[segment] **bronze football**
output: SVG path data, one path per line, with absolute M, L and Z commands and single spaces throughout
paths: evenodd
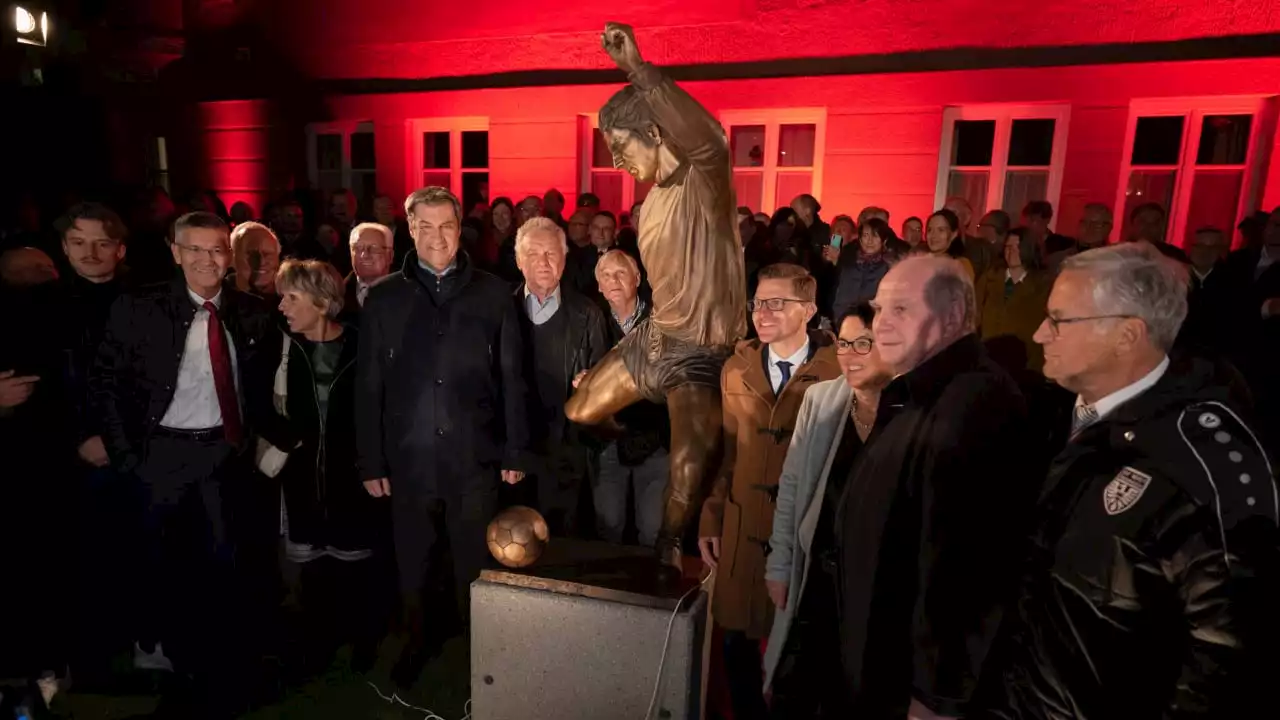
M 540 557 L 549 541 L 549 531 L 545 519 L 534 509 L 523 506 L 515 506 L 501 512 L 489 524 L 486 535 L 487 545 L 494 558 L 504 566 L 512 568 L 522 568 L 531 565 Z

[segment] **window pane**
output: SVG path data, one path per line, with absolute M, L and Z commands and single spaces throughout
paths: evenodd
M 1145 117 L 1137 119 L 1131 161 L 1132 165 L 1175 165 L 1180 162 L 1182 137 L 1185 118 L 1180 115 L 1170 117 Z
M 489 174 L 485 172 L 467 172 L 462 174 L 462 197 L 463 213 L 468 214 L 480 203 L 488 204 L 489 190 Z
M 489 145 L 488 130 L 481 131 L 465 131 L 461 132 L 462 156 L 462 168 L 487 168 L 489 164 Z
M 764 212 L 772 214 L 772 209 L 763 208 L 763 172 L 740 171 L 734 173 L 734 183 L 738 206 L 746 206 L 757 212 Z
M 762 167 L 764 163 L 765 127 L 761 125 L 752 125 L 750 126 L 734 126 L 730 128 L 730 143 L 734 167 Z
M 592 136 L 592 168 L 613 168 L 613 162 L 612 155 L 609 147 L 608 142 L 603 133 L 598 128 L 594 128 Z
M 973 210 L 973 216 L 974 222 L 988 211 L 986 206 L 989 182 L 989 171 L 960 171 L 952 170 L 948 179 L 947 197 L 953 197 L 958 196 L 963 197 L 968 201 Z M 972 228 L 965 228 L 965 233 L 972 232 Z
M 1146 203 L 1157 203 L 1168 211 L 1172 204 L 1176 175 L 1176 170 L 1161 170 L 1143 171 L 1139 170 L 1131 173 L 1126 189 L 1125 207 L 1122 218 L 1121 240 L 1127 240 L 1131 233 L 1131 225 L 1129 218 L 1135 208 Z
M 342 174 L 339 169 L 338 171 L 322 171 L 318 173 L 318 183 L 321 194 L 327 194 L 333 191 L 343 188 Z
M 351 135 L 351 167 L 357 169 L 372 169 L 376 168 L 374 137 L 373 132 L 358 132 Z
M 1244 170 L 1221 170 L 1215 171 L 1205 170 L 1195 172 L 1184 235 L 1182 241 L 1183 246 L 1196 230 L 1206 227 L 1214 227 L 1224 232 L 1229 239 L 1234 235 Z
M 342 167 L 342 134 L 322 134 L 316 136 L 316 149 L 317 167 L 320 172 L 331 171 L 340 171 Z
M 423 186 L 439 186 L 452 190 L 451 185 L 451 173 L 447 171 L 425 171 L 423 174 Z
M 372 201 L 376 194 L 376 172 L 368 171 L 359 172 L 353 171 L 351 175 L 352 179 L 352 185 L 351 189 L 357 200 L 358 214 L 362 216 L 372 211 Z
M 451 168 L 450 155 L 450 145 L 449 132 L 429 132 L 423 133 L 423 161 L 422 168 L 427 169 L 447 169 Z
M 779 155 L 777 163 L 779 167 L 812 167 L 814 163 L 814 156 L 816 133 L 816 126 L 811 123 L 801 125 L 781 125 L 779 136 Z
M 1212 115 L 1203 117 L 1201 136 L 1197 156 L 1197 165 L 1210 165 L 1245 164 L 1247 157 L 1252 119 L 1252 115 Z
M 1055 119 L 1014 119 L 1012 123 L 1008 162 L 1009 166 L 1046 166 L 1051 164 L 1055 126 Z
M 1006 173 L 1003 203 L 1002 208 L 1014 218 L 1016 222 L 1025 206 L 1028 202 L 1047 199 L 1049 172 L 1037 170 L 1029 171 L 1010 171 Z
M 777 177 L 777 186 L 776 193 L 779 204 L 788 203 L 798 195 L 810 193 L 812 188 L 812 175 L 808 172 L 799 173 L 791 172 L 789 173 L 779 173 Z
M 971 121 L 959 120 L 954 123 L 952 156 L 951 161 L 952 166 L 990 166 L 992 159 L 995 130 L 995 120 L 985 120 Z
M 607 171 L 609 172 L 592 172 L 591 177 L 591 190 L 600 200 L 602 210 L 607 210 L 616 214 L 621 211 L 623 187 L 623 183 L 627 176 L 619 172 Z

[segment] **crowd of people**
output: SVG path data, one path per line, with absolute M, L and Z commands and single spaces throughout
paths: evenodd
M 895 226 L 882 207 L 824 221 L 816 198 L 803 194 L 770 216 L 739 207 L 749 336 L 725 351 L 720 380 L 724 452 L 685 550 L 715 572 L 712 612 L 726 698 L 711 700 L 734 718 L 1227 716 L 1252 712 L 1274 667 L 1278 503 L 1268 452 L 1279 436 L 1280 209 L 1244 220 L 1235 252 L 1227 229 L 1201 228 L 1182 250 L 1165 242 L 1166 210 L 1145 204 L 1129 213 L 1130 237 L 1117 238 L 1111 208 L 1089 204 L 1074 238 L 1051 232 L 1052 205 L 1030 202 L 1017 220 L 996 209 L 977 218 L 964 198 Z M 409 687 L 447 636 L 466 628 L 468 586 L 489 562 L 484 528 L 502 506 L 532 505 L 556 535 L 658 544 L 672 451 L 669 412 L 651 398 L 625 409 L 603 430 L 583 426 L 570 398 L 586 374 L 651 316 L 653 298 L 637 240 L 641 204 L 616 217 L 587 192 L 567 218 L 561 192 L 463 207 L 447 189 L 427 187 L 397 205 L 379 195 L 362 218 L 349 191 L 331 192 L 320 213 L 291 197 L 257 213 L 201 192 L 179 209 L 159 192 L 130 225 L 103 203 L 75 203 L 47 234 L 37 221 L 4 234 L 0 261 L 0 558 L 20 584 L 0 622 L 4 671 L 96 679 L 124 647 L 138 667 L 185 676 L 179 717 L 240 712 L 249 704 L 266 656 L 311 670 L 350 645 L 352 667 L 368 669 L 391 622 L 409 637 L 392 678 Z

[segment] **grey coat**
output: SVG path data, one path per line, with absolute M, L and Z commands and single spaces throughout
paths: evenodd
M 845 426 L 844 419 L 851 411 L 853 394 L 845 379 L 841 377 L 812 385 L 803 398 L 781 475 L 765 571 L 765 579 L 788 583 L 786 609 L 776 611 L 763 662 L 765 673 L 764 688 L 769 689 L 781 657 L 795 610 L 799 605 L 810 567 L 809 549 L 812 543 L 827 485 L 827 478 Z

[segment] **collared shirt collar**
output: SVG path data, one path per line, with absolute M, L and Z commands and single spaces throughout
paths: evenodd
M 532 296 L 539 307 L 545 307 L 550 304 L 553 300 L 557 302 L 561 300 L 561 290 L 559 285 L 549 294 L 545 300 L 540 300 L 531 292 L 526 284 L 523 288 L 523 295 L 526 301 Z
M 792 371 L 796 370 L 807 361 L 809 354 L 811 343 L 807 335 L 803 344 L 795 353 L 788 357 L 778 357 L 772 345 L 768 346 L 768 361 L 771 366 L 776 366 L 780 362 L 790 362 Z
M 442 278 L 457 270 L 457 258 L 456 255 L 443 272 L 438 272 L 419 257 L 418 262 L 420 267 L 438 278 Z
M 626 318 L 619 318 L 617 314 L 610 308 L 610 312 L 613 318 L 623 330 L 624 334 L 630 332 L 638 322 L 646 307 L 645 301 L 641 298 L 637 297 L 635 307 L 632 313 Z
M 1011 268 L 1006 268 L 1006 280 L 1012 281 L 1014 284 L 1018 284 L 1024 280 L 1025 280 L 1028 274 L 1024 272 L 1023 276 L 1019 279 L 1014 279 Z
M 207 300 L 194 291 L 189 287 L 186 288 L 189 299 L 198 307 L 202 309 Z M 220 289 L 218 293 L 213 298 L 209 299 L 217 308 L 221 309 L 223 296 L 223 290 Z
M 1093 406 L 1097 413 L 1098 420 L 1104 419 L 1107 415 L 1123 404 L 1139 396 L 1155 385 L 1164 375 L 1169 367 L 1170 361 L 1167 355 L 1154 369 L 1141 379 L 1098 400 Z M 1083 399 L 1077 396 L 1075 405 L 1078 407 L 1084 404 Z
M 1202 273 L 1197 269 L 1193 266 L 1191 266 L 1191 269 L 1194 274 L 1199 280 L 1200 282 L 1204 282 L 1207 278 L 1213 271 L 1216 267 L 1211 267 L 1206 271 Z

